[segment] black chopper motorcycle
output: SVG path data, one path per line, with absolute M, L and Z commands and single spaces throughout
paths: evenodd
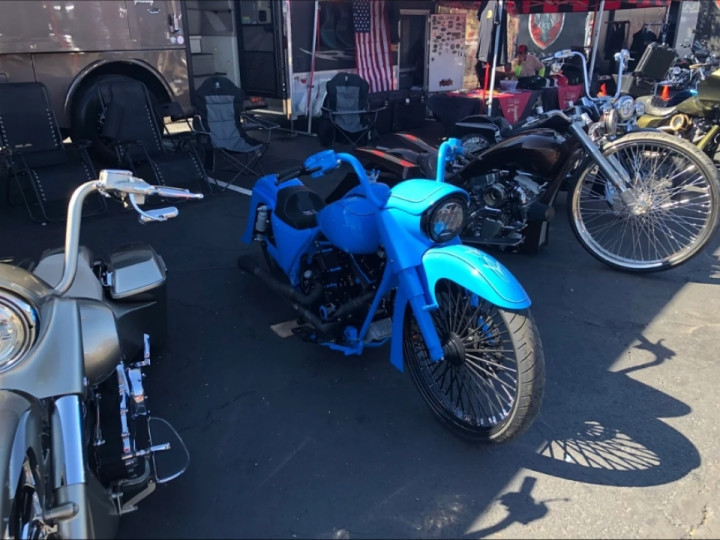
M 381 182 L 391 183 L 396 179 L 445 175 L 446 181 L 463 187 L 471 196 L 470 213 L 461 237 L 465 243 L 535 252 L 548 242 L 554 203 L 561 188 L 567 189 L 567 212 L 573 232 L 583 247 L 594 257 L 615 269 L 635 273 L 661 271 L 676 267 L 699 253 L 715 234 L 720 220 L 720 185 L 717 172 L 711 161 L 693 145 L 669 134 L 655 131 L 630 131 L 618 137 L 618 121 L 636 114 L 630 96 L 627 101 L 597 102 L 588 99 L 563 111 L 550 111 L 528 118 L 523 124 L 506 129 L 497 142 L 483 149 L 465 150 L 465 158 L 448 170 L 437 160 L 434 148 L 410 136 L 403 137 L 408 144 L 401 148 L 383 149 L 361 148 L 354 151 L 365 167 L 379 170 Z M 555 55 L 560 60 L 578 52 L 559 50 Z
M 143 381 L 151 359 L 151 351 L 164 343 L 166 331 L 166 269 L 163 261 L 150 245 L 134 244 L 114 250 L 106 261 L 94 260 L 89 249 L 79 244 L 83 200 L 93 192 L 117 199 L 138 213 L 142 222 L 165 221 L 179 214 L 175 207 L 144 210 L 139 207 L 151 196 L 186 199 L 203 197 L 183 189 L 151 185 L 123 170 L 102 170 L 98 179 L 78 186 L 70 200 L 64 250 L 47 251 L 31 268 L 8 260 L 0 264 L 0 474 L 0 536 L 5 539 L 28 538 L 107 538 L 115 536 L 120 516 L 137 509 L 137 504 L 162 484 L 180 476 L 188 466 L 189 455 L 182 439 L 167 421 L 150 414 Z

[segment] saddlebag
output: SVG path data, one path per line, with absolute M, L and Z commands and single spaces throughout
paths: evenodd
M 103 283 L 111 300 L 123 341 L 131 340 L 122 344 L 125 354 L 134 354 L 143 350 L 143 334 L 149 334 L 152 346 L 162 346 L 165 340 L 167 325 L 166 267 L 162 259 L 151 246 L 143 244 L 132 244 L 120 247 L 110 255 L 105 272 Z M 126 346 L 131 346 L 131 350 L 127 350 Z

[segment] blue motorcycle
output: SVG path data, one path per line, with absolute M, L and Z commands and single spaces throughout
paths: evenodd
M 422 397 L 442 423 L 460 436 L 482 442 L 505 442 L 527 429 L 539 411 L 544 389 L 544 354 L 535 323 L 529 309 L 530 299 L 515 277 L 498 261 L 479 250 L 462 244 L 458 237 L 466 221 L 469 197 L 465 190 L 444 182 L 441 174 L 436 180 L 419 179 L 403 181 L 392 188 L 377 181 L 376 172 L 368 173 L 353 155 L 327 150 L 308 157 L 302 166 L 287 174 L 262 176 L 254 185 L 243 243 L 259 242 L 266 265 L 245 254 L 238 259 L 239 268 L 259 278 L 288 301 L 299 315 L 295 335 L 350 355 L 360 355 L 367 347 L 378 347 L 390 341 L 390 360 L 401 372 L 406 365 Z M 354 170 L 344 180 L 352 179 L 355 185 L 335 200 L 325 200 L 298 179 L 304 176 L 321 177 L 346 163 Z M 457 138 L 442 143 L 437 157 L 440 164 L 453 159 L 463 150 Z

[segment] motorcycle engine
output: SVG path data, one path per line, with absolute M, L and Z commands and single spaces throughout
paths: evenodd
M 316 308 L 322 320 L 330 320 L 341 307 L 367 293 L 373 285 L 377 283 L 382 276 L 385 261 L 384 253 L 361 255 L 350 254 L 333 247 L 327 247 L 316 252 L 310 264 L 302 269 L 301 288 L 305 294 L 310 294 L 312 289 L 320 283 L 322 287 L 322 294 Z
M 528 213 L 532 204 L 539 199 L 545 186 L 536 182 L 532 176 L 518 172 L 504 171 L 498 170 L 470 179 L 464 187 L 470 196 L 470 212 L 468 221 L 472 236 L 484 243 L 512 246 L 520 244 L 524 237 L 519 233 L 528 224 Z

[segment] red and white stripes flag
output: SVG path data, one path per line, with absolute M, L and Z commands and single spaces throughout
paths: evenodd
M 353 19 L 356 53 L 356 61 L 358 74 L 369 83 L 370 92 L 392 90 L 392 61 L 390 31 L 388 19 L 385 7 L 385 0 L 353 0 Z

